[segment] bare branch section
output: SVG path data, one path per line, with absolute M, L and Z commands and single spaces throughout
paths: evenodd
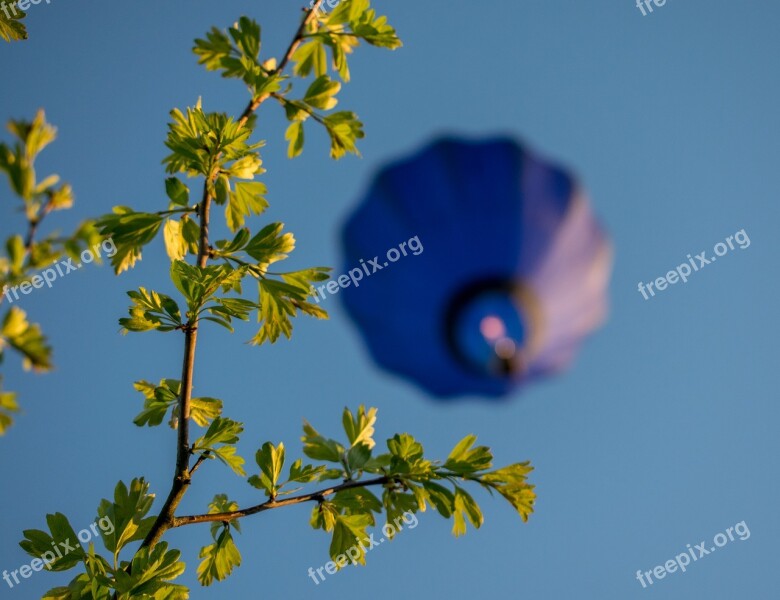
M 384 485 L 396 480 L 391 477 L 381 477 L 364 481 L 351 481 L 312 493 L 292 497 L 281 500 L 269 500 L 264 503 L 247 508 L 228 512 L 205 514 L 190 516 L 178 517 L 174 519 L 173 527 L 178 527 L 200 523 L 215 522 L 227 522 L 270 510 L 314 501 L 321 502 L 327 497 L 344 490 Z

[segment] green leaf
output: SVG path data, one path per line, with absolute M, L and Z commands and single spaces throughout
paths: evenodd
M 367 488 L 352 488 L 337 492 L 334 496 L 332 500 L 333 505 L 340 509 L 341 513 L 349 515 L 358 514 L 364 514 L 370 516 L 371 520 L 370 525 L 374 527 L 375 521 L 372 512 L 381 513 L 383 506 L 381 501 Z
M 281 223 L 271 223 L 258 232 L 249 242 L 244 249 L 246 253 L 256 260 L 262 265 L 269 265 L 273 263 L 287 258 L 288 253 L 292 252 L 295 246 L 295 239 L 291 233 L 282 233 L 284 225 Z
M 220 289 L 230 284 L 230 279 L 242 275 L 227 264 L 199 267 L 180 260 L 171 263 L 171 278 L 175 286 L 186 299 L 191 312 L 195 313 Z
M 172 174 L 182 172 L 192 176 L 200 175 L 206 177 L 212 196 L 216 194 L 211 180 L 221 171 L 234 173 L 240 177 L 258 172 L 260 159 L 256 151 L 264 143 L 249 144 L 248 140 L 252 133 L 249 124 L 241 125 L 235 120 L 222 113 L 205 113 L 199 103 L 194 107 L 187 108 L 186 114 L 175 108 L 171 113 L 172 121 L 169 125 L 168 135 L 165 144 L 172 152 L 163 160 L 167 172 Z M 232 162 L 233 166 L 226 166 Z
M 369 514 L 356 514 L 352 515 L 339 515 L 335 517 L 335 524 L 333 530 L 333 535 L 329 551 L 330 557 L 335 563 L 340 555 L 346 555 L 347 551 L 351 549 L 357 549 L 358 554 L 355 562 L 365 565 L 365 548 L 359 543 L 369 538 L 365 530 L 373 524 L 373 517 Z M 356 552 L 353 550 L 353 556 Z
M 321 529 L 327 532 L 333 531 L 336 523 L 336 519 L 339 514 L 338 509 L 333 503 L 326 501 L 316 504 L 312 511 L 312 515 L 310 521 L 310 525 L 315 529 Z
M 285 134 L 285 139 L 289 142 L 288 147 L 288 158 L 294 158 L 298 156 L 303 152 L 304 144 L 304 126 L 302 121 L 293 121 L 288 127 Z
M 311 459 L 340 463 L 342 457 L 345 450 L 343 446 L 334 440 L 325 438 L 318 433 L 308 422 L 304 421 L 304 436 L 300 439 L 304 444 L 303 453 Z
M 284 294 L 291 291 L 284 288 L 284 284 L 271 280 L 263 280 L 258 283 L 259 291 L 259 303 L 260 307 L 259 318 L 263 323 L 257 335 L 253 338 L 252 343 L 258 346 L 266 341 L 275 343 L 282 334 L 289 339 L 292 334 L 292 324 L 289 317 L 295 317 L 296 311 L 295 306 L 288 295 Z
M 0 391 L 0 435 L 4 435 L 8 428 L 12 425 L 13 421 L 10 413 L 18 413 L 20 409 L 16 399 L 16 393 Z
M 270 498 L 274 498 L 277 494 L 279 477 L 280 477 L 284 464 L 285 456 L 284 444 L 282 443 L 275 447 L 271 442 L 266 442 L 256 454 L 256 461 L 261 471 L 261 475 L 250 478 L 250 484 L 260 489 L 264 489 Z
M 291 466 L 288 474 L 288 478 L 285 484 L 294 482 L 301 483 L 308 483 L 319 479 L 319 478 L 325 471 L 326 467 L 321 465 L 319 466 L 314 466 L 309 464 L 303 465 L 301 459 L 297 459 Z
M 84 598 L 90 598 L 94 600 L 110 600 L 113 596 L 112 581 L 107 577 L 112 568 L 105 559 L 94 552 L 94 545 L 90 544 L 88 551 L 84 559 L 85 572 L 76 576 L 67 587 L 60 587 L 54 588 L 45 594 L 43 598 L 52 598 L 60 600 L 80 600 Z
M 197 39 L 193 51 L 199 58 L 199 63 L 204 65 L 207 70 L 221 70 L 223 77 L 231 77 L 243 79 L 251 88 L 253 80 L 264 73 L 264 69 L 258 62 L 260 47 L 260 27 L 256 22 L 246 17 L 242 17 L 233 27 L 228 30 L 229 36 L 215 28 L 208 32 L 205 39 Z
M 38 371 L 47 371 L 52 368 L 51 357 L 51 349 L 37 324 L 32 324 L 28 321 L 25 311 L 14 306 L 7 313 L 0 327 L 0 359 L 6 346 L 11 347 L 22 356 L 24 369 L 32 369 Z
M 477 438 L 473 435 L 468 435 L 461 440 L 451 452 L 444 465 L 445 468 L 459 474 L 466 474 L 490 468 L 492 464 L 493 457 L 490 449 L 484 446 L 473 447 Z
M 327 267 L 314 267 L 294 272 L 281 273 L 282 280 L 286 283 L 297 288 L 304 296 L 309 295 L 314 295 L 313 284 L 319 282 L 329 280 L 332 269 Z
M 63 571 L 73 568 L 85 557 L 85 553 L 75 533 L 66 516 L 61 513 L 47 514 L 46 519 L 50 533 L 37 530 L 23 530 L 24 539 L 19 544 L 26 553 L 34 558 L 43 558 L 46 570 Z M 58 554 L 53 551 L 54 547 L 58 549 Z
M 432 481 L 427 481 L 422 483 L 423 488 L 428 492 L 429 499 L 434 508 L 445 518 L 450 518 L 455 511 L 455 496 L 450 490 Z
M 352 30 L 356 36 L 375 46 L 390 49 L 396 49 L 403 46 L 395 31 L 387 22 L 387 18 L 383 16 L 376 17 L 375 11 L 369 10 L 362 14 L 359 19 L 351 21 Z
M 202 427 L 207 427 L 213 420 L 221 415 L 223 404 L 221 400 L 208 397 L 191 398 L 190 409 L 190 418 L 198 425 Z
M 318 77 L 327 73 L 327 56 L 321 38 L 315 38 L 307 41 L 298 46 L 293 55 L 292 59 L 294 63 L 293 72 L 296 76 L 304 77 L 308 76 L 313 70 Z
M 239 19 L 238 23 L 228 30 L 237 48 L 246 56 L 256 61 L 259 55 L 260 49 L 261 28 L 257 22 L 244 16 Z
M 353 447 L 359 444 L 363 444 L 371 449 L 375 446 L 375 442 L 373 438 L 375 431 L 374 427 L 377 417 L 377 408 L 370 408 L 367 412 L 364 405 L 360 405 L 355 416 L 349 409 L 345 407 L 342 417 L 342 422 L 349 441 Z
M 209 514 L 232 512 L 239 510 L 239 506 L 235 501 L 231 501 L 226 494 L 216 494 L 209 506 Z M 220 522 L 211 523 L 212 536 L 217 534 L 218 530 L 225 524 Z M 240 523 L 238 520 L 231 520 L 229 523 L 230 527 L 238 532 L 241 532 Z
M 363 467 L 363 470 L 372 473 L 386 473 L 390 468 L 393 458 L 391 454 L 387 453 L 370 458 Z
M 0 11 L 0 37 L 7 42 L 24 40 L 29 39 L 25 25 L 19 21 L 27 15 L 13 3 L 7 7 L 9 13 L 8 17 L 4 12 Z
M 259 308 L 257 304 L 240 298 L 215 298 L 214 301 L 217 305 L 208 307 L 207 311 L 214 316 L 210 317 L 202 317 L 203 319 L 214 321 L 233 332 L 232 319 L 237 318 L 248 322 L 250 312 Z
M 533 469 L 528 462 L 514 464 L 484 475 L 479 479 L 487 484 L 489 488 L 497 490 L 516 510 L 525 523 L 533 511 L 536 495 L 534 491 L 535 486 L 526 483 L 526 477 Z
M 115 206 L 112 214 L 105 215 L 96 221 L 96 225 L 101 235 L 113 240 L 117 250 L 111 258 L 111 263 L 117 274 L 133 267 L 142 255 L 142 248 L 155 238 L 162 224 L 162 217 L 156 214 L 144 213 L 138 213 L 127 207 L 121 206 Z
M 6 248 L 8 256 L 10 271 L 11 274 L 18 277 L 22 275 L 24 268 L 24 262 L 26 255 L 26 248 L 22 236 L 17 234 L 8 238 L 6 244 Z
M 385 509 L 387 517 L 386 522 L 388 526 L 383 531 L 389 539 L 393 539 L 397 532 L 395 524 L 403 519 L 405 514 L 410 513 L 415 513 L 420 509 L 416 495 L 399 492 L 391 488 L 385 488 L 383 495 L 383 505 Z
M 454 524 L 453 525 L 453 534 L 457 537 L 466 534 L 466 518 L 476 529 L 480 528 L 483 522 L 483 516 L 479 507 L 470 495 L 466 491 L 455 485 L 455 491 L 453 509 Z
M 118 556 L 123 547 L 132 542 L 143 540 L 150 530 L 155 521 L 155 517 L 147 517 L 156 496 L 149 493 L 149 484 L 142 478 L 132 480 L 129 487 L 121 481 L 116 485 L 113 502 L 104 498 L 100 503 L 98 510 L 101 537 L 105 546 L 114 556 L 114 564 L 117 564 Z
M 260 308 L 258 315 L 259 320 L 263 323 L 258 333 L 252 341 L 256 346 L 268 341 L 274 344 L 282 334 L 289 339 L 292 334 L 292 324 L 291 319 L 300 311 L 314 317 L 323 319 L 327 318 L 327 313 L 323 310 L 305 300 L 310 293 L 309 289 L 302 289 L 296 280 L 292 285 L 286 282 L 263 278 L 258 283 Z
M 139 549 L 129 565 L 129 575 L 125 569 L 128 563 L 123 563 L 123 568 L 116 571 L 115 588 L 122 599 L 154 597 L 158 592 L 171 593 L 169 582 L 180 576 L 185 571 L 185 564 L 179 560 L 181 553 L 177 550 L 168 550 L 167 542 L 160 542 L 152 549 L 147 547 Z
M 258 215 L 262 214 L 269 206 L 265 196 L 267 192 L 266 186 L 262 183 L 258 182 L 237 182 L 235 185 L 235 191 L 230 192 L 228 196 L 228 201 L 225 211 L 226 221 L 229 228 L 234 233 L 244 226 L 245 218 L 253 214 Z
M 409 434 L 397 434 L 386 442 L 391 455 L 390 471 L 395 474 L 401 474 L 414 480 L 425 481 L 433 476 L 433 472 L 431 463 L 423 458 L 424 451 L 422 445 L 418 442 Z
M 227 174 L 232 177 L 250 180 L 254 178 L 256 174 L 260 174 L 264 171 L 261 168 L 262 162 L 258 155 L 251 154 L 242 157 L 234 162 L 225 172 Z
M 215 538 L 214 543 L 202 548 L 199 556 L 202 560 L 197 570 L 198 581 L 204 586 L 210 586 L 214 580 L 223 581 L 232 573 L 233 569 L 241 565 L 241 555 L 233 539 L 231 531 L 228 527 L 222 527 L 220 532 Z
M 188 215 L 184 215 L 181 220 L 181 233 L 188 245 L 188 250 L 192 255 L 197 255 L 199 246 L 200 234 L 200 228 L 197 222 L 189 217 Z
M 422 458 L 424 451 L 422 445 L 418 442 L 409 434 L 397 434 L 387 441 L 388 448 L 393 456 L 404 461 L 413 461 Z
M 206 39 L 196 39 L 193 51 L 199 58 L 199 64 L 203 64 L 207 70 L 217 70 L 224 67 L 224 61 L 231 56 L 232 49 L 232 45 L 230 40 L 226 34 L 214 26 L 206 35 Z
M 346 461 L 351 471 L 361 470 L 371 458 L 371 449 L 364 443 L 358 443 L 353 445 L 348 451 L 346 457 Z
M 181 260 L 187 253 L 189 245 L 183 234 L 181 223 L 174 219 L 167 219 L 164 228 L 164 239 L 167 254 L 172 261 Z
M 341 111 L 327 116 L 323 118 L 323 122 L 331 139 L 331 158 L 338 159 L 349 153 L 360 155 L 356 145 L 357 140 L 364 138 L 363 126 L 354 113 L 345 111 Z
M 217 417 L 212 422 L 204 435 L 196 440 L 193 446 L 193 452 L 202 453 L 210 458 L 215 457 L 229 467 L 237 474 L 241 476 L 246 476 L 243 467 L 244 459 L 236 454 L 237 450 L 235 446 L 243 429 L 243 424 L 222 417 Z
M 123 334 L 129 331 L 136 332 L 155 330 L 163 332 L 171 331 L 182 326 L 182 322 L 179 308 L 175 301 L 168 296 L 152 291 L 148 291 L 142 287 L 138 291 L 126 292 L 133 302 L 129 310 L 130 318 L 121 318 L 119 322 L 123 329 Z
M 157 386 L 145 380 L 141 380 L 134 383 L 134 388 L 143 394 L 145 399 L 143 411 L 134 419 L 134 423 L 138 426 L 156 426 L 161 424 L 170 408 L 176 405 L 181 385 L 180 381 L 177 380 L 165 379 Z
M 166 193 L 172 203 L 178 206 L 185 207 L 189 206 L 189 189 L 182 181 L 175 177 L 170 177 L 165 180 Z
M 328 75 L 321 75 L 313 81 L 307 90 L 302 101 L 315 108 L 323 110 L 330 110 L 336 106 L 338 101 L 335 95 L 341 90 L 341 83 L 331 80 Z

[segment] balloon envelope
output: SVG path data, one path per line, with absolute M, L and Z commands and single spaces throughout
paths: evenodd
M 611 247 L 573 176 L 508 138 L 475 142 L 442 138 L 412 156 L 380 169 L 358 207 L 343 226 L 344 274 L 340 295 L 375 361 L 384 368 L 413 381 L 434 396 L 441 398 L 460 395 L 503 396 L 525 381 L 560 370 L 570 363 L 583 339 L 603 321 L 607 310 L 607 289 L 611 266 Z

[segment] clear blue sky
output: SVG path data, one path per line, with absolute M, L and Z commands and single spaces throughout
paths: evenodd
M 193 598 L 338 598 L 359 590 L 377 600 L 410 597 L 657 598 L 775 598 L 780 495 L 777 378 L 779 207 L 775 182 L 780 145 L 777 5 L 756 0 L 671 0 L 644 18 L 631 0 L 487 2 L 383 2 L 406 47 L 394 53 L 368 48 L 352 60 L 353 81 L 342 94 L 343 106 L 355 109 L 367 125 L 362 158 L 330 162 L 322 134 L 312 134 L 302 159 L 286 160 L 282 115 L 269 105 L 261 112 L 272 219 L 284 220 L 300 242 L 292 263 L 338 265 L 338 229 L 377 166 L 444 132 L 516 135 L 578 171 L 617 246 L 610 323 L 586 344 L 573 370 L 499 405 L 475 401 L 437 405 L 406 382 L 387 376 L 371 364 L 336 298 L 327 299 L 331 322 L 298 321 L 293 342 L 259 349 L 240 344 L 253 332 L 204 331 L 197 360 L 196 393 L 224 398 L 230 416 L 246 423 L 242 452 L 249 459 L 261 441 L 272 439 L 297 449 L 302 417 L 336 434 L 341 407 L 365 402 L 379 407 L 379 436 L 407 430 L 421 439 L 431 454 L 443 456 L 464 433 L 474 432 L 491 445 L 499 463 L 532 459 L 539 496 L 537 513 L 524 525 L 505 503 L 480 496 L 487 516 L 483 529 L 455 541 L 437 514 L 422 514 L 419 526 L 369 554 L 368 566 L 339 573 L 316 588 L 305 572 L 327 561 L 328 537 L 308 529 L 309 507 L 287 509 L 247 519 L 239 543 L 245 563 L 230 580 L 204 592 L 194 583 L 198 548 L 209 541 L 208 527 L 191 527 L 169 536 L 185 552 Z M 191 39 L 247 13 L 263 23 L 265 51 L 278 55 L 297 25 L 299 2 L 257 1 L 108 3 L 54 0 L 30 8 L 30 42 L 0 46 L 3 81 L 0 117 L 31 117 L 39 106 L 59 128 L 59 140 L 41 157 L 41 172 L 57 171 L 76 188 L 77 208 L 55 219 L 62 229 L 120 203 L 151 210 L 161 205 L 165 126 L 170 108 L 187 106 L 202 96 L 207 109 L 239 112 L 247 101 L 243 87 L 196 67 Z M 64 511 L 77 529 L 90 524 L 99 500 L 110 495 L 117 480 L 146 474 L 160 497 L 166 495 L 173 464 L 174 438 L 167 429 L 137 429 L 131 422 L 141 403 L 132 381 L 179 376 L 182 342 L 176 335 L 119 335 L 116 319 L 126 313 L 126 291 L 140 284 L 165 289 L 167 259 L 159 239 L 133 272 L 116 279 L 107 268 L 86 268 L 26 298 L 23 305 L 46 329 L 56 349 L 57 372 L 40 377 L 20 373 L 15 359 L 3 365 L 6 387 L 20 391 L 25 414 L 1 444 L 0 569 L 14 569 L 30 560 L 17 545 L 22 528 L 41 528 L 46 512 Z M 744 227 L 753 242 L 647 302 L 636 289 Z M 644 590 L 634 577 L 744 519 L 752 533 Z M 215 492 L 225 491 L 245 505 L 255 500 L 252 489 L 213 462 L 201 471 L 183 507 L 200 513 Z M 0 582 L 0 597 L 33 599 L 68 576 L 38 573 L 13 591 Z M 22 226 L 3 215 L 2 233 Z

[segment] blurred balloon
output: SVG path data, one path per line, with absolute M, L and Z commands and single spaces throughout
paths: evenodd
M 340 294 L 376 362 L 386 369 L 410 379 L 435 396 L 445 397 L 470 394 L 497 397 L 509 393 L 520 383 L 544 374 L 558 372 L 571 362 L 583 338 L 601 324 L 607 312 L 607 289 L 611 266 L 611 246 L 592 213 L 586 197 L 568 172 L 506 138 L 477 142 L 443 138 L 416 154 L 382 169 L 374 179 L 361 204 L 349 218 L 342 233 L 346 272 L 351 276 Z

